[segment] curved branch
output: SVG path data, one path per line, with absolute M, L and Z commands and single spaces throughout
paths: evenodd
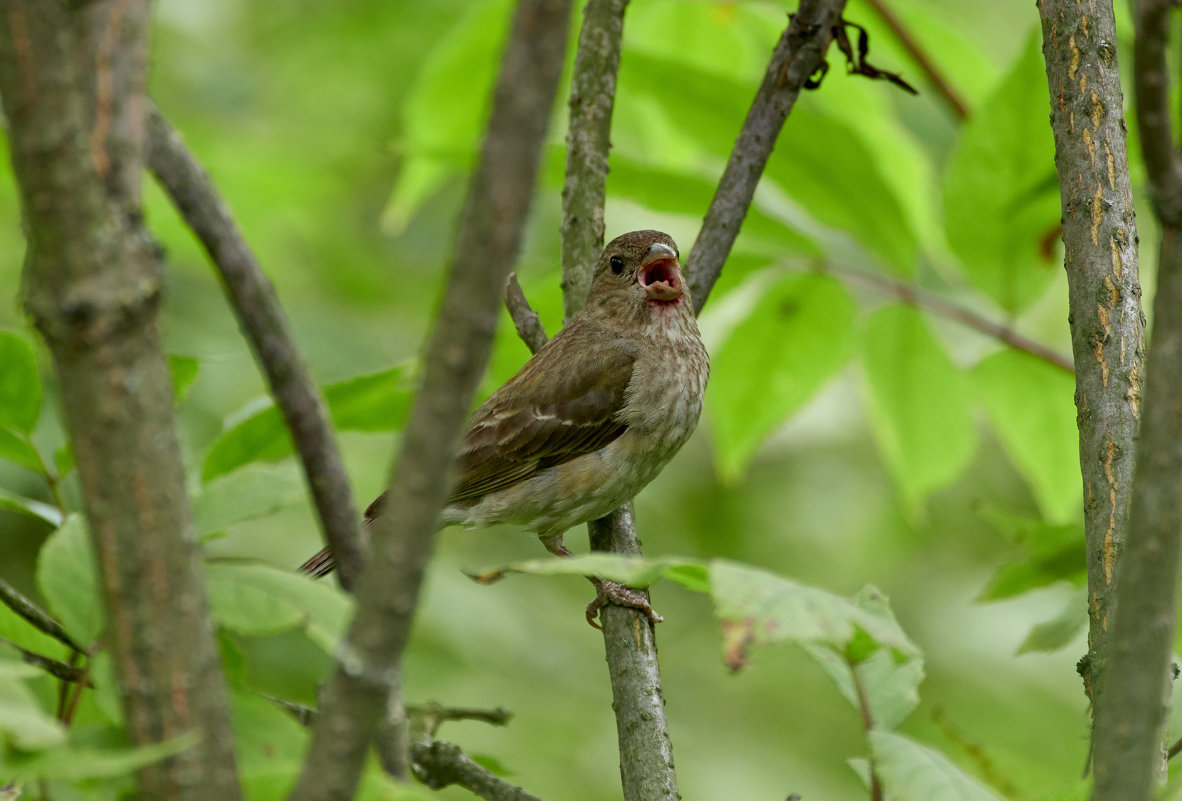
M 296 347 L 293 333 L 271 285 L 207 174 L 154 104 L 148 110 L 148 165 L 201 242 L 221 276 L 227 297 L 269 382 L 271 391 L 292 435 L 317 511 L 321 528 L 333 555 L 341 584 L 347 591 L 353 588 L 363 562 L 358 511 L 322 396 L 313 382 Z

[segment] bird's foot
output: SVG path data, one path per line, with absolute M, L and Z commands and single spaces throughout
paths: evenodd
M 663 622 L 663 617 L 653 609 L 646 592 L 628 587 L 618 583 L 595 577 L 590 579 L 597 589 L 597 596 L 586 608 L 586 619 L 591 626 L 597 629 L 602 629 L 597 620 L 601 609 L 609 603 L 624 607 L 636 609 L 653 624 Z

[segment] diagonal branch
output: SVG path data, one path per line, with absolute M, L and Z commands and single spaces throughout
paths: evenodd
M 825 63 L 825 55 L 846 4 L 845 0 L 803 0 L 775 48 L 763 80 L 737 139 L 699 234 L 686 261 L 687 278 L 696 311 L 700 312 L 718 278 L 738 234 L 778 135 L 800 92 Z
M 952 320 L 994 338 L 1062 370 L 1074 373 L 1074 365 L 1071 359 L 1044 345 L 1020 334 L 1006 325 L 911 284 L 879 274 L 828 263 L 818 271 L 824 274 L 830 274 L 849 284 L 862 286 L 884 295 L 888 295 L 912 306 L 925 309 L 946 319 Z
M 176 132 L 154 105 L 148 109 L 148 164 L 206 250 L 222 278 L 226 295 L 268 380 L 271 391 L 293 437 L 318 514 L 320 525 L 334 558 L 342 586 L 351 591 L 361 570 L 363 558 L 357 509 L 325 405 L 300 356 L 292 332 L 274 290 L 208 176 Z
M 357 588 L 358 608 L 324 692 L 324 700 L 301 775 L 291 796 L 294 801 L 344 801 L 353 797 L 369 743 L 397 684 L 402 654 L 407 642 L 427 561 L 433 552 L 437 517 L 448 490 L 455 443 L 490 350 L 502 288 L 518 251 L 536 180 L 542 146 L 564 58 L 571 0 L 521 0 L 516 11 L 495 92 L 488 130 L 460 223 L 445 292 L 425 361 L 424 377 L 405 431 L 402 449 L 393 471 L 386 509 L 374 524 L 372 549 Z
M 38 606 L 5 581 L 0 578 L 0 602 L 7 606 L 33 626 L 49 636 L 63 643 L 77 653 L 85 653 L 86 649 L 82 647 L 69 636 L 62 625 L 47 612 Z

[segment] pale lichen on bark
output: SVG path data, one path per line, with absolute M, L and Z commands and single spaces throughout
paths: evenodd
M 1144 356 L 1144 318 L 1138 273 L 1137 242 L 1111 3 L 1102 2 L 1087 6 L 1065 0 L 1041 0 L 1040 9 L 1062 209 L 1063 236 L 1069 291 L 1069 317 L 1074 355 L 1089 594 L 1089 651 L 1079 664 L 1088 695 L 1094 702 L 1107 648 L 1114 567 L 1125 534 L 1132 483 Z

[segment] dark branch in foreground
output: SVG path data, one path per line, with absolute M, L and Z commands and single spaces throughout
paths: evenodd
M 87 668 L 74 666 L 56 659 L 28 650 L 0 636 L 0 643 L 17 651 L 21 656 L 23 662 L 38 668 L 53 676 L 66 682 L 79 683 L 86 687 L 92 687 L 93 683 L 89 679 Z
M 206 250 L 222 278 L 226 295 L 268 380 L 273 395 L 291 433 L 319 516 L 320 525 L 333 555 L 342 587 L 351 591 L 361 570 L 363 558 L 358 512 L 339 451 L 332 432 L 327 409 L 298 352 L 292 332 L 274 290 L 208 176 L 155 106 L 148 112 L 148 165 Z
M 486 801 L 542 801 L 537 797 L 501 779 L 466 755 L 458 746 L 442 741 L 434 741 L 428 744 L 417 744 L 412 749 L 412 767 L 415 777 L 432 789 L 439 789 L 453 784 L 463 787 Z
M 77 644 L 68 634 L 62 625 L 47 612 L 38 606 L 5 581 L 0 578 L 0 601 L 14 611 L 19 616 L 44 633 L 64 644 L 76 652 L 85 653 L 85 649 Z
M 800 92 L 825 63 L 825 56 L 845 6 L 845 0 L 804 0 L 774 49 L 767 71 L 746 118 L 698 236 L 686 261 L 687 278 L 696 311 L 700 312 L 719 276 L 739 231 L 780 131 Z
M 376 519 L 369 558 L 358 585 L 356 613 L 324 691 L 324 700 L 301 775 L 291 798 L 295 801 L 344 801 L 353 797 L 371 739 L 397 685 L 402 654 L 408 640 L 425 568 L 434 548 L 437 518 L 451 482 L 454 448 L 490 351 L 505 279 L 517 256 L 534 188 L 544 138 L 564 58 L 571 0 L 521 0 L 516 10 L 495 91 L 488 130 L 461 219 L 438 319 L 426 354 L 423 382 L 412 409 L 393 474 L 385 512 Z

